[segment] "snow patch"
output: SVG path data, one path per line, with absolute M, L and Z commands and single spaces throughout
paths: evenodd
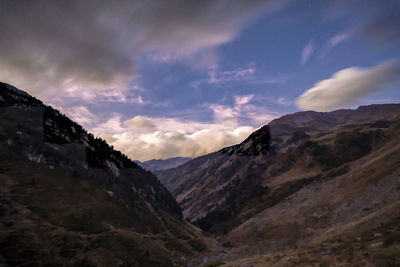
M 107 191 L 109 190 L 106 191 L 110 197 L 113 197 L 114 193 L 113 191 Z

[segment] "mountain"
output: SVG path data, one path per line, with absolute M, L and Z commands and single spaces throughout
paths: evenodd
M 177 167 L 187 162 L 193 158 L 183 157 L 173 157 L 175 158 L 164 159 L 166 160 L 158 159 L 154 159 L 142 162 L 136 162 L 145 169 L 155 172 Z
M 232 266 L 268 266 L 323 265 L 327 266 L 348 265 L 396 266 L 400 261 L 400 168 L 400 104 L 362 106 L 355 110 L 339 110 L 327 113 L 308 111 L 287 115 L 272 121 L 252 134 L 242 143 L 192 160 L 181 166 L 158 173 L 158 177 L 175 196 L 182 209 L 184 218 L 205 230 L 218 235 L 220 240 L 228 246 L 236 246 L 235 252 L 225 259 Z
M 59 112 L 26 93 L 6 84 L 0 83 L 0 266 L 195 266 L 203 264 L 207 266 L 397 266 L 400 261 L 400 104 L 362 106 L 356 110 L 341 110 L 325 113 L 307 111 L 283 116 L 260 128 L 240 144 L 191 160 L 178 167 L 156 172 L 164 185 L 172 192 L 173 197 L 155 176 Z M 202 231 L 188 222 L 201 226 Z
M 113 149 L 103 140 L 95 137 L 80 126 L 53 108 L 45 105 L 39 100 L 7 84 L 0 82 L 0 265 L 63 266 L 180 266 L 190 258 L 214 246 L 199 230 L 183 220 L 180 208 L 173 197 L 152 173 L 143 169 L 120 152 Z

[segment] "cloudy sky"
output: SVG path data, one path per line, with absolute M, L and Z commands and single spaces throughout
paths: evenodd
M 85 127 L 134 159 L 143 160 L 181 156 L 195 157 L 243 141 L 253 130 L 284 114 L 304 110 L 326 111 L 375 103 L 400 103 L 400 2 L 396 0 L 295 0 L 132 0 L 98 0 L 72 1 L 50 0 L 0 0 L 0 79 L 30 93 L 57 108 Z

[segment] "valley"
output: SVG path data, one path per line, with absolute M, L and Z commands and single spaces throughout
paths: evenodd
M 400 142 L 400 104 L 362 106 L 355 110 L 340 110 L 327 113 L 308 111 L 283 116 L 260 128 L 241 143 L 185 162 L 174 168 L 152 172 L 142 169 L 139 165 L 56 110 L 44 104 L 39 100 L 7 84 L 0 84 L 0 160 L 0 263 L 9 266 L 27 264 L 56 266 L 68 264 L 75 266 L 332 266 L 396 266 L 400 261 Z

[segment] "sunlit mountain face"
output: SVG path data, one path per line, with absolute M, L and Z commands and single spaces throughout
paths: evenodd
M 0 266 L 343 266 L 399 266 L 400 260 L 400 2 L 393 0 L 217 0 L 144 0 L 28 1 L 0 0 Z
M 165 159 L 175 157 L 196 157 L 241 142 L 253 131 L 279 116 L 301 110 L 329 111 L 340 108 L 355 108 L 360 105 L 400 102 L 398 86 L 399 70 L 399 3 L 395 1 L 316 1 L 310 0 L 286 1 L 182 1 L 120 1 L 116 4 L 105 1 L 69 1 L 65 3 L 43 1 L 27 2 L 3 0 L 0 9 L 0 32 L 2 39 L 0 50 L 0 81 L 9 83 L 53 105 L 92 132 L 136 160 Z

